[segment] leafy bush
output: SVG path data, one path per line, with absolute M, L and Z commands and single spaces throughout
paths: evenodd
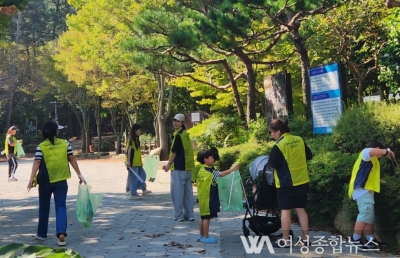
M 310 183 L 309 204 L 307 210 L 310 217 L 310 224 L 315 225 L 325 225 L 332 226 L 335 217 L 338 211 L 342 206 L 343 199 L 347 197 L 347 190 L 346 183 L 350 182 L 351 171 L 358 154 L 346 155 L 338 151 L 320 151 L 320 149 L 309 163 Z
M 41 257 L 64 258 L 69 257 L 74 258 L 81 258 L 80 254 L 73 250 L 69 248 L 52 248 L 47 246 L 39 245 L 31 245 L 16 243 L 12 243 L 7 245 L 0 247 L 0 257 L 7 257 L 11 258 L 22 257 Z M 22 251 L 22 256 L 17 255 Z
M 201 123 L 189 129 L 188 132 L 192 140 L 196 141 L 196 142 L 200 148 L 209 148 L 213 146 L 219 148 L 224 147 L 228 147 L 240 144 L 246 141 L 242 136 L 245 134 L 242 121 L 235 115 L 229 116 L 222 116 L 214 115 L 210 118 L 205 120 Z
M 335 127 L 332 135 L 338 148 L 344 152 L 353 153 L 358 152 L 363 149 L 370 140 L 375 139 L 390 147 L 396 152 L 399 148 L 400 142 L 399 138 L 400 132 L 400 121 L 396 115 L 400 113 L 400 106 L 395 104 L 390 104 L 386 105 L 383 101 L 378 103 L 367 103 L 362 106 L 355 105 L 349 108 L 342 116 Z

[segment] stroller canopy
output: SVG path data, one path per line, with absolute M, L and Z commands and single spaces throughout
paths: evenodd
M 269 158 L 268 156 L 259 156 L 252 162 L 249 168 L 249 171 L 252 178 L 254 181 L 258 177 L 260 172 L 264 171 L 264 167 L 268 164 Z M 272 184 L 273 182 L 273 172 L 268 168 L 266 168 L 265 171 L 266 175 L 265 175 L 269 184 Z

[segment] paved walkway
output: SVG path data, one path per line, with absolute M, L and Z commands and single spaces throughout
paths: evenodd
M 187 257 L 191 256 L 198 257 L 382 257 L 396 257 L 378 252 L 371 252 L 359 254 L 349 253 L 349 248 L 343 242 L 341 254 L 337 246 L 334 254 L 331 246 L 317 249 L 311 246 L 311 252 L 305 253 L 307 250 L 294 246 L 293 250 L 285 249 L 273 250 L 276 254 L 271 254 L 266 245 L 260 254 L 246 254 L 240 239 L 244 211 L 234 212 L 221 212 L 218 218 L 211 220 L 210 233 L 218 239 L 219 244 L 205 244 L 197 242 L 199 210 L 195 203 L 196 222 L 173 222 L 173 209 L 169 194 L 169 174 L 159 170 L 155 183 L 148 182 L 148 188 L 154 191 L 152 195 L 143 197 L 142 201 L 135 201 L 127 200 L 125 193 L 126 172 L 121 159 L 102 159 L 100 160 L 79 160 L 79 166 L 89 185 L 93 187 L 92 192 L 104 193 L 104 199 L 97 212 L 91 228 L 86 229 L 76 220 L 75 207 L 77 195 L 78 180 L 75 174 L 69 181 L 69 193 L 67 198 L 68 218 L 68 247 L 74 249 L 84 257 L 92 258 L 109 257 Z M 48 240 L 42 241 L 34 240 L 38 219 L 38 201 L 36 189 L 32 189 L 28 194 L 26 190 L 32 163 L 32 159 L 20 159 L 16 176 L 19 182 L 7 182 L 7 163 L 0 162 L 1 179 L 0 184 L 0 246 L 14 242 L 33 244 L 41 244 L 56 247 L 54 208 L 51 209 Z M 309 232 L 312 237 L 325 236 L 325 240 L 331 236 L 326 232 Z M 297 237 L 299 235 L 298 227 L 292 226 Z

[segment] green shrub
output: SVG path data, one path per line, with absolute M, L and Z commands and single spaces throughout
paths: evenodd
M 344 152 L 353 153 L 361 151 L 371 139 L 375 139 L 392 148 L 396 153 L 400 146 L 400 142 L 399 138 L 400 134 L 400 121 L 397 116 L 400 112 L 400 106 L 395 104 L 387 104 L 383 102 L 377 103 L 366 103 L 361 106 L 354 105 L 344 112 L 334 129 L 332 134 L 334 141 L 338 148 Z
M 224 116 L 214 115 L 210 118 L 205 120 L 201 123 L 189 129 L 188 132 L 192 140 L 196 141 L 196 142 L 200 148 L 209 148 L 213 146 L 219 148 L 224 147 L 228 147 L 240 144 L 246 142 L 247 138 L 244 138 L 245 132 L 244 128 L 243 123 L 236 115 L 228 116 Z
M 338 211 L 342 206 L 343 199 L 347 197 L 347 190 L 346 183 L 350 182 L 351 171 L 354 163 L 357 158 L 358 154 L 349 155 L 336 151 L 326 151 L 316 153 L 312 160 L 309 163 L 310 181 L 309 204 L 307 210 L 311 219 L 310 220 L 310 224 L 315 225 L 325 225 L 332 226 L 335 217 Z

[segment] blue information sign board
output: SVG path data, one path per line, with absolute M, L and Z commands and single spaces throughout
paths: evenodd
M 342 99 L 340 85 L 340 79 L 339 66 L 336 62 L 332 64 L 325 65 L 318 67 L 309 69 L 309 74 L 311 93 L 311 108 L 313 120 L 313 130 L 314 134 L 325 134 L 332 133 L 332 126 L 336 125 L 338 119 L 342 113 Z

